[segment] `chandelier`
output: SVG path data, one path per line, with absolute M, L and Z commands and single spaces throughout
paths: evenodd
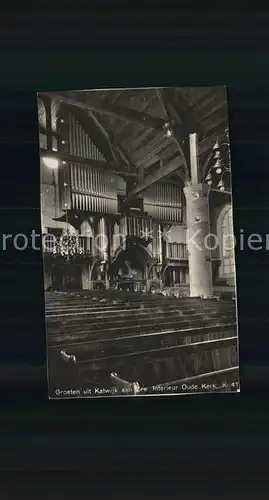
M 68 261 L 72 259 L 75 255 L 80 255 L 84 252 L 83 251 L 79 244 L 79 238 L 75 235 L 70 233 L 69 229 L 67 229 L 63 235 L 59 238 L 58 245 L 54 249 L 54 253 L 60 254 L 63 257 Z
M 213 163 L 209 169 L 206 177 L 205 181 L 211 190 L 218 190 L 222 192 L 231 192 L 231 167 L 230 146 L 229 141 L 228 128 L 226 128 L 224 137 L 222 141 L 217 141 L 213 148 L 214 155 L 213 158 Z

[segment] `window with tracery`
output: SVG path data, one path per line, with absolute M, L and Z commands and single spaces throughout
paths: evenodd
M 224 207 L 219 215 L 218 222 L 218 235 L 220 255 L 221 263 L 220 267 L 219 272 L 220 277 L 233 277 L 235 273 L 235 263 L 234 240 L 233 217 L 232 208 L 229 204 L 228 206 Z

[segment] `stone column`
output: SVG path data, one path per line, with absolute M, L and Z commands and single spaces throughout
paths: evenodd
M 90 288 L 90 274 L 89 265 L 82 270 L 82 290 L 89 290 Z
M 192 297 L 201 296 L 205 297 L 212 296 L 213 292 L 212 281 L 212 273 L 211 256 L 210 247 L 211 245 L 210 238 L 208 187 L 203 184 L 199 184 L 189 183 L 184 189 L 186 200 L 187 237 L 189 260 L 189 273 L 190 295 Z
M 119 232 L 122 238 L 122 243 L 121 241 L 122 247 L 125 251 L 126 247 L 127 229 L 127 217 L 123 217 L 120 221 L 119 230 Z
M 106 262 L 107 260 L 107 231 L 106 222 L 104 218 L 100 218 L 98 225 L 97 236 L 97 247 L 98 245 L 99 252 L 98 252 L 100 256 L 102 261 Z
M 162 234 L 162 228 L 161 224 L 158 224 L 157 232 L 158 250 L 158 262 L 159 264 L 163 264 L 163 251 Z
M 97 238 L 98 242 L 99 254 L 101 258 L 102 262 L 102 270 L 99 275 L 99 272 L 97 280 L 101 279 L 101 275 L 102 275 L 104 280 L 105 280 L 105 287 L 109 289 L 109 285 L 107 273 L 108 267 L 107 269 L 108 257 L 108 247 L 109 249 L 108 240 L 109 235 L 108 237 L 107 225 L 106 221 L 103 217 L 99 220 L 98 227 L 98 236 Z
M 179 271 L 179 278 L 181 286 L 183 284 L 185 284 L 185 270 L 180 268 Z

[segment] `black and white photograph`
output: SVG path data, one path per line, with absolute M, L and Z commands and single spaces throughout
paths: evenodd
M 227 90 L 224 85 L 208 87 L 129 88 L 38 92 L 37 107 L 39 128 L 42 246 L 45 299 L 48 393 L 50 399 L 158 396 L 240 392 L 238 327 L 232 185 L 232 159 L 230 151 Z

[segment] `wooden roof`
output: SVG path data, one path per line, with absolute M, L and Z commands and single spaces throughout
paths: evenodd
M 92 111 L 104 128 L 112 137 L 113 142 L 121 148 L 128 156 L 131 161 L 138 166 L 142 165 L 146 168 L 161 159 L 168 159 L 177 152 L 177 145 L 172 137 L 166 137 L 163 130 L 144 125 L 142 119 L 140 123 L 127 120 L 125 116 L 116 116 L 109 112 L 111 107 L 116 112 L 123 109 L 135 111 L 145 115 L 165 121 L 169 121 L 167 114 L 167 109 L 175 124 L 180 127 L 182 139 L 188 134 L 189 130 L 199 132 L 199 137 L 201 141 L 208 137 L 220 134 L 227 126 L 227 110 L 226 91 L 225 87 L 187 87 L 189 88 L 143 89 L 130 89 L 70 92 L 69 95 L 86 104 L 95 104 L 97 108 Z M 108 108 L 107 112 L 101 110 Z
M 200 154 L 202 164 L 216 141 L 224 132 L 228 125 L 226 89 L 223 85 L 214 87 L 160 88 L 111 89 L 113 90 L 74 91 L 50 94 L 53 100 L 52 113 L 53 118 L 57 110 L 57 104 L 60 99 L 72 106 L 80 106 L 80 112 L 89 117 L 96 119 L 103 129 L 112 147 L 128 171 L 138 172 L 140 168 L 147 169 L 148 174 L 157 163 L 171 160 L 181 153 L 178 149 L 188 142 L 188 134 L 196 131 L 199 135 Z M 174 133 L 168 137 L 164 127 L 167 122 Z

